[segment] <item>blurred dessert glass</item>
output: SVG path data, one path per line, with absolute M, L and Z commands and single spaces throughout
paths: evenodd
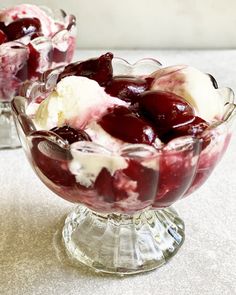
M 68 15 L 63 11 L 53 13 L 49 8 L 26 4 L 22 4 L 12 8 L 0 10 L 0 149 L 5 148 L 15 148 L 20 146 L 13 120 L 10 107 L 10 103 L 14 96 L 18 94 L 19 87 L 25 80 L 37 80 L 45 70 L 68 64 L 72 59 L 75 49 L 76 43 L 75 39 L 76 35 L 76 18 L 72 15 Z

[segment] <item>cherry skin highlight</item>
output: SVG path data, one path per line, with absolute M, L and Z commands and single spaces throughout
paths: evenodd
M 147 91 L 141 94 L 140 93 L 139 106 L 139 110 L 140 114 L 146 118 L 151 122 L 152 122 L 156 129 L 158 133 L 162 134 L 168 131 L 174 126 L 186 123 L 193 120 L 194 115 L 194 111 L 190 104 L 188 103 L 181 97 L 169 92 L 159 91 Z
M 201 135 L 208 127 L 209 129 L 209 124 L 204 120 L 201 118 L 197 116 L 195 116 L 192 121 L 186 124 L 175 126 L 168 131 L 161 139 L 163 142 L 167 142 L 175 138 L 182 136 L 188 136 L 201 137 Z M 204 140 L 203 144 L 203 148 L 207 146 L 209 144 L 209 140 Z
M 114 137 L 119 139 L 125 142 L 132 143 L 139 143 L 152 145 L 158 137 L 153 128 L 149 123 L 138 117 L 135 113 L 131 112 L 128 108 L 121 106 L 111 109 L 109 113 L 105 114 L 98 122 L 104 130 Z
M 51 131 L 52 131 L 68 142 L 70 144 L 71 144 L 78 141 L 91 141 L 91 139 L 88 134 L 84 131 L 80 129 L 75 129 L 71 127 L 67 126 L 62 126 L 64 127 L 56 127 L 50 130 Z
M 147 90 L 149 85 L 148 84 L 146 80 L 138 77 L 128 76 L 115 76 L 108 84 L 105 89 L 106 92 L 110 95 L 114 97 L 117 97 L 127 102 L 129 102 L 134 103 L 138 101 L 138 95 L 143 92 Z
M 18 39 L 23 37 L 27 35 L 30 35 L 36 33 L 40 33 L 41 31 L 41 24 L 38 18 L 21 18 L 11 23 L 6 27 L 5 31 L 8 37 L 9 41 L 17 40 Z

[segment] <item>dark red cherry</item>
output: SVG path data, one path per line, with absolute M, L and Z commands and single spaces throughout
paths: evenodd
M 105 89 L 106 92 L 112 96 L 117 97 L 125 101 L 133 103 L 137 102 L 138 99 L 137 96 L 148 89 L 148 84 L 146 80 L 141 78 L 136 77 L 124 76 L 115 76 L 108 84 L 106 88 Z
M 27 35 L 30 35 L 36 33 L 40 33 L 41 31 L 41 24 L 38 18 L 21 18 L 9 24 L 6 28 L 6 30 L 5 30 L 9 40 L 11 41 L 16 40 Z
M 96 81 L 101 85 L 99 86 L 106 86 L 108 82 L 112 79 L 113 72 L 112 65 L 113 54 L 111 53 L 107 53 L 97 58 L 89 59 L 85 61 L 73 63 L 65 67 L 64 71 L 61 73 L 58 79 L 59 81 L 63 78 L 67 76 L 75 75 L 78 76 L 83 76 L 92 79 Z
M 182 97 L 178 96 L 173 93 L 161 91 L 148 91 L 141 94 L 139 100 L 139 109 L 141 114 L 153 123 L 157 131 L 161 134 L 165 133 L 174 126 L 182 124 L 193 120 L 194 115 L 194 111 L 190 104 L 185 101 Z
M 98 194 L 100 199 L 102 198 L 105 202 L 112 203 L 116 200 L 115 194 L 115 190 L 113 182 L 113 178 L 110 172 L 105 168 L 103 168 L 97 177 L 95 183 L 94 182 L 94 187 L 96 190 Z
M 139 195 L 138 199 L 142 201 L 143 202 L 149 200 L 153 200 L 155 197 L 157 191 L 157 187 L 159 176 L 159 171 L 146 167 L 137 161 L 130 159 L 128 162 L 128 167 L 124 170 L 122 171 L 124 175 L 126 175 L 128 180 L 129 179 L 137 183 L 137 187 L 136 190 L 139 194 Z
M 8 39 L 5 33 L 0 29 L 0 45 L 8 41 Z
M 128 108 L 121 106 L 110 109 L 110 112 L 103 116 L 98 122 L 104 130 L 114 137 L 119 139 L 125 142 L 132 143 L 153 144 L 157 137 L 157 135 L 151 125 L 142 119 L 138 117 L 135 113 L 131 112 Z
M 199 137 L 209 126 L 209 125 L 206 121 L 199 117 L 195 116 L 192 121 L 186 124 L 175 126 L 174 125 L 168 133 L 163 136 L 163 141 L 167 142 L 170 141 L 170 140 L 180 136 L 192 136 Z
M 5 33 L 6 26 L 4 22 L 0 22 L 0 30 L 1 30 Z
M 52 131 L 61 137 L 65 140 L 70 144 L 71 144 L 78 141 L 91 141 L 91 139 L 88 134 L 84 131 L 80 129 L 75 129 L 68 126 L 65 126 L 61 127 L 56 127 L 50 130 Z

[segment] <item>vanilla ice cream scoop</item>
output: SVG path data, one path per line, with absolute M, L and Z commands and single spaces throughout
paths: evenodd
M 39 106 L 35 115 L 35 123 L 39 129 L 46 129 L 48 130 L 56 126 L 59 127 L 67 124 L 74 128 L 78 128 L 82 129 L 91 122 L 97 120 L 106 112 L 108 108 L 120 105 L 128 106 L 129 104 L 117 98 L 109 96 L 97 82 L 88 78 L 79 76 L 70 76 L 62 79 L 57 85 L 55 89 Z
M 217 90 L 214 86 L 209 75 L 202 72 L 192 67 L 183 65 L 179 65 L 177 66 L 173 66 L 161 69 L 151 74 L 151 76 L 154 80 L 151 86 L 151 90 L 157 90 L 168 91 L 176 94 L 182 97 L 191 104 L 194 108 L 197 115 L 208 122 L 222 117 L 224 105 L 223 104 L 220 95 Z

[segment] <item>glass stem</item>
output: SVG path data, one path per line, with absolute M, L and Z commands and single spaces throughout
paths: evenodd
M 184 223 L 178 216 L 175 210 L 171 208 L 155 210 L 146 210 L 133 215 L 119 214 L 115 213 L 109 214 L 102 214 L 94 212 L 85 207 L 80 205 L 67 217 L 63 231 L 63 239 L 68 253 L 71 258 L 84 264 L 98 271 L 123 275 L 124 274 L 132 274 L 146 271 L 154 269 L 164 264 L 173 256 L 174 256 L 183 243 L 184 239 Z
M 13 148 L 21 147 L 20 146 L 20 141 L 19 141 L 17 133 L 13 119 L 13 115 L 12 117 L 10 102 L 0 102 L 0 149 Z

